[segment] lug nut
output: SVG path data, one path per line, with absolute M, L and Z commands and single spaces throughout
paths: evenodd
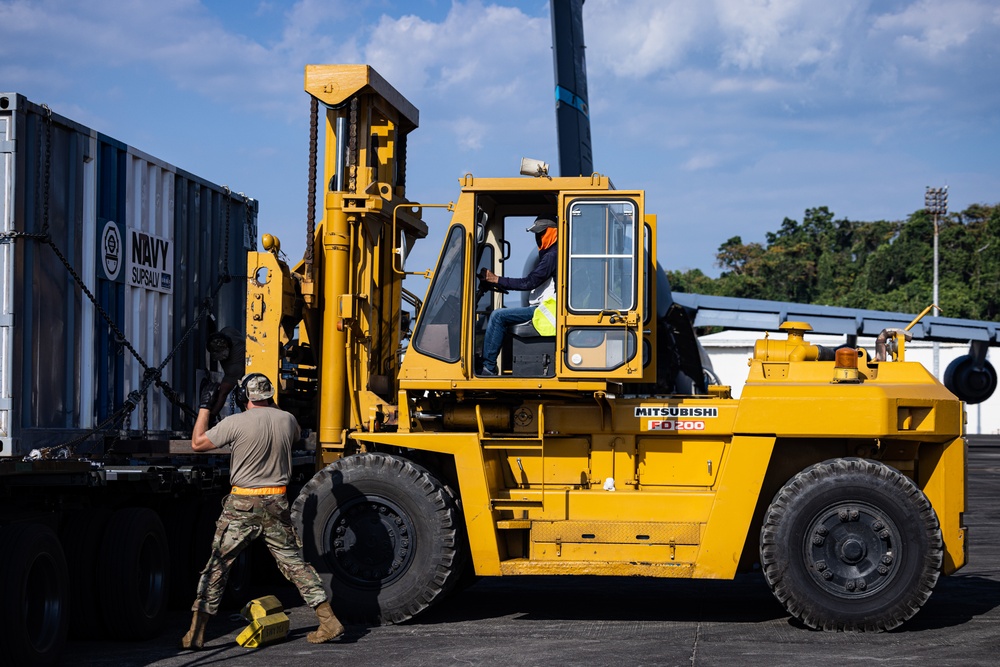
M 824 561 L 820 560 L 822 561 L 817 561 L 814 565 L 814 567 L 817 571 L 822 572 L 826 570 L 827 569 L 827 565 Z
M 812 537 L 812 544 L 815 546 L 820 546 L 824 543 L 825 539 L 822 535 L 817 534 Z
M 852 579 L 846 583 L 846 589 L 849 591 L 854 591 L 856 586 L 855 587 L 855 583 Z
M 833 574 L 832 572 L 828 570 L 824 570 L 820 575 L 824 578 L 823 579 L 828 581 L 832 579 L 833 578 Z
M 889 568 L 888 567 L 884 565 L 880 565 L 877 569 L 878 573 L 883 576 L 888 574 L 889 570 Z

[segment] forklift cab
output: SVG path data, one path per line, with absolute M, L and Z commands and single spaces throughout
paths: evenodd
M 652 241 L 650 225 L 643 225 L 642 192 L 616 192 L 607 187 L 579 190 L 559 187 L 561 180 L 578 187 L 578 179 L 482 179 L 505 187 L 464 188 L 413 338 L 412 351 L 454 366 L 453 375 L 478 384 L 500 382 L 511 379 L 539 379 L 531 386 L 559 388 L 568 380 L 641 382 L 646 369 L 655 374 L 650 362 L 647 263 Z M 509 327 L 499 356 L 497 376 L 477 377 L 488 318 L 497 308 L 528 307 L 527 292 L 497 290 L 480 278 L 487 269 L 499 276 L 526 277 L 539 257 L 534 235 L 526 232 L 538 215 L 552 218 L 557 222 L 556 335 L 540 335 L 529 319 Z M 409 352 L 403 366 L 403 379 L 419 374 Z
M 540 258 L 538 239 L 530 230 L 538 216 L 557 221 L 556 197 L 548 192 L 506 204 L 493 193 L 484 193 L 477 197 L 475 239 L 475 273 L 477 284 L 474 298 L 473 341 L 475 360 L 473 372 L 480 368 L 486 327 L 491 314 L 499 308 L 530 308 L 529 291 L 507 290 L 486 281 L 484 276 L 487 270 L 499 276 L 517 278 L 528 276 L 535 268 Z M 557 338 L 553 332 L 539 332 L 530 316 L 522 322 L 515 323 L 507 328 L 497 363 L 500 377 L 533 378 L 551 378 L 555 376 Z

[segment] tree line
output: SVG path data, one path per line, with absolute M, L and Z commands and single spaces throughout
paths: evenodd
M 667 271 L 673 291 L 913 313 L 919 313 L 933 302 L 933 216 L 920 209 L 903 221 L 866 222 L 837 219 L 827 207 L 807 209 L 801 222 L 786 217 L 777 231 L 766 233 L 766 243 L 746 243 L 737 235 L 719 245 L 715 264 L 723 270 L 717 279 L 708 276 L 699 270 Z M 942 316 L 1000 322 L 1000 205 L 975 204 L 960 212 L 939 217 L 939 304 Z

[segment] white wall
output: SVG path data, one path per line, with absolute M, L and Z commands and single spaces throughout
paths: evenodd
M 727 331 L 700 337 L 700 341 L 711 358 L 714 369 L 723 384 L 731 386 L 734 398 L 739 396 L 748 373 L 748 362 L 752 355 L 754 342 L 764 336 L 762 332 Z M 967 406 L 967 434 L 1000 434 L 1000 389 L 981 404 Z M 925 341 L 912 341 L 906 344 L 906 360 L 921 362 L 929 371 L 933 371 L 933 344 Z M 953 359 L 968 353 L 969 344 L 939 343 L 939 380 L 943 375 L 945 370 Z M 806 342 L 833 348 L 847 341 L 845 336 L 821 335 L 810 335 L 806 333 Z M 874 356 L 874 338 L 860 338 L 859 345 L 867 350 L 870 356 Z M 771 337 L 784 339 L 785 333 L 771 333 Z

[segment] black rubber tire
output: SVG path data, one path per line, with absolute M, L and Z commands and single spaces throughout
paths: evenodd
M 0 663 L 15 665 L 52 665 L 57 663 L 66 643 L 69 625 L 70 586 L 66 558 L 58 537 L 50 528 L 36 523 L 25 523 L 4 527 L 0 533 L 0 644 Z
M 183 498 L 174 500 L 162 509 L 161 513 L 170 549 L 171 569 L 169 603 L 170 608 L 189 610 L 194 599 L 198 575 L 205 562 L 196 562 L 194 541 L 199 538 L 197 531 L 192 525 L 199 512 L 199 499 Z
M 159 634 L 165 624 L 169 598 L 169 578 L 170 570 L 169 547 L 164 527 L 156 512 L 148 508 L 132 507 L 118 510 L 111 515 L 104 537 L 98 569 L 98 582 L 101 592 L 101 609 L 103 622 L 108 635 L 114 639 L 135 640 L 149 639 Z
M 947 367 L 943 376 L 943 384 L 961 400 L 969 404 L 978 404 L 989 398 L 995 391 L 998 380 L 996 371 L 988 360 L 984 360 L 981 369 L 975 370 L 975 360 L 969 355 L 963 355 L 953 360 Z
M 462 576 L 461 516 L 454 497 L 435 476 L 419 465 L 400 456 L 380 453 L 366 453 L 343 458 L 317 473 L 305 486 L 292 506 L 292 517 L 304 546 L 304 557 L 315 566 L 331 595 L 330 602 L 337 614 L 352 622 L 398 623 L 411 619 L 447 594 Z
M 769 586 L 790 614 L 810 628 L 843 631 L 886 631 L 895 628 L 916 614 L 930 596 L 939 576 L 943 555 L 943 544 L 938 519 L 928 499 L 907 476 L 881 462 L 847 457 L 819 463 L 799 473 L 779 491 L 768 510 L 761 531 L 760 561 Z
M 100 611 L 101 593 L 96 582 L 100 552 L 110 514 L 106 508 L 88 508 L 66 512 L 60 532 L 64 553 L 73 555 L 67 562 L 69 571 L 71 596 L 69 636 L 74 639 L 100 640 L 105 634 Z

